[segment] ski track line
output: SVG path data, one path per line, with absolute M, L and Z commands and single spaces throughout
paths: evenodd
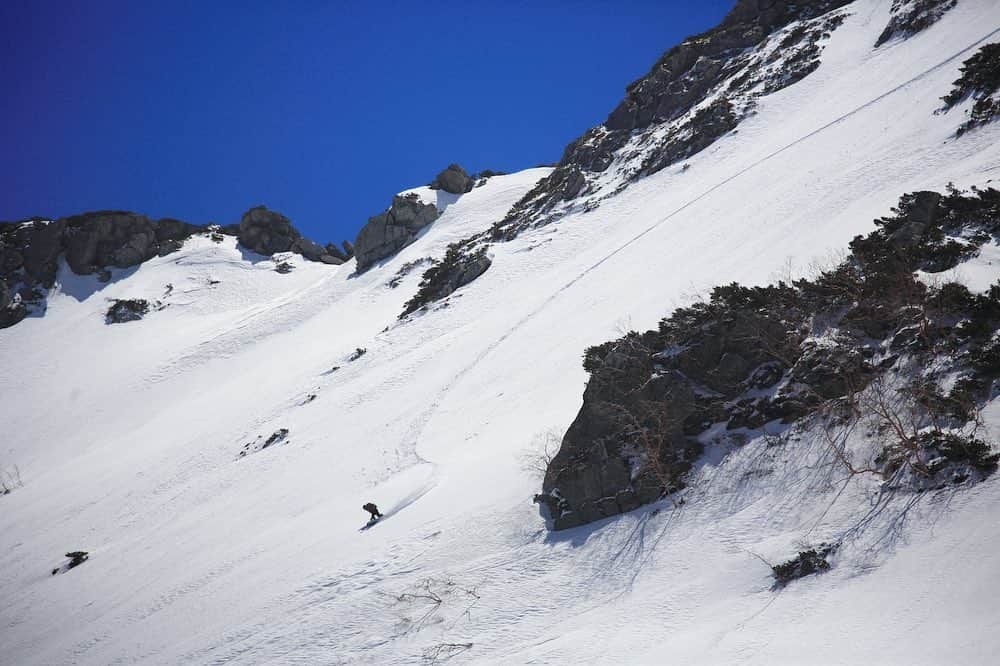
M 949 64 L 980 44 L 1000 33 L 1000 27 L 995 29 L 915 76 L 818 128 L 755 161 L 714 185 L 657 221 L 581 272 L 547 298 L 536 308 L 520 319 L 505 333 L 479 353 L 471 363 L 457 373 L 441 390 L 435 397 L 431 405 L 414 422 L 417 437 L 413 443 L 415 454 L 422 460 L 426 460 L 415 451 L 424 430 L 443 400 L 459 381 L 513 334 L 546 308 L 557 298 L 589 274 L 672 218 L 736 179 L 795 146 L 799 145 L 850 118 Z

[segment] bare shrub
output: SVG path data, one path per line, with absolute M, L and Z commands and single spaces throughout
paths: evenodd
M 460 585 L 451 579 L 430 577 L 420 581 L 411 587 L 399 593 L 380 593 L 392 600 L 393 604 L 404 608 L 402 621 L 408 627 L 403 633 L 419 630 L 432 621 L 448 600 L 459 600 L 452 603 L 467 603 L 459 615 L 468 616 L 471 609 L 480 599 L 476 589 Z
M 423 651 L 422 658 L 425 663 L 434 664 L 441 663 L 455 656 L 472 648 L 474 643 L 439 643 Z
M 552 460 L 558 452 L 561 446 L 564 433 L 561 429 L 553 427 L 535 435 L 528 447 L 525 448 L 519 456 L 521 470 L 527 473 L 534 478 L 540 479 L 544 477 Z

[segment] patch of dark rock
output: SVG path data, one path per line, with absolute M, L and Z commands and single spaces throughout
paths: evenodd
M 665 136 L 648 136 L 656 145 L 644 147 L 642 168 L 629 168 L 632 180 L 644 176 L 698 153 L 734 128 L 752 107 L 752 100 L 796 83 L 818 67 L 822 41 L 843 22 L 843 14 L 824 15 L 847 4 L 850 0 L 815 0 L 807 2 L 740 0 L 718 27 L 688 39 L 667 51 L 646 75 L 627 86 L 625 98 L 602 125 L 591 129 L 569 144 L 555 170 L 515 204 L 493 232 L 494 239 L 510 239 L 529 227 L 548 223 L 563 213 L 554 210 L 559 202 L 571 200 L 588 192 L 588 175 L 605 171 L 616 159 L 630 160 L 622 151 L 638 132 L 673 122 Z M 769 59 L 754 49 L 775 33 L 797 21 L 802 22 L 782 36 Z M 737 114 L 728 98 L 736 97 L 748 100 Z
M 661 142 L 661 148 L 644 161 L 642 171 L 646 174 L 651 174 L 696 154 L 736 127 L 739 119 L 734 115 L 732 105 L 728 99 L 722 98 L 696 112 L 689 121 L 671 130 Z
M 457 164 L 453 163 L 438 174 L 429 186 L 432 189 L 439 189 L 452 194 L 463 194 L 472 190 L 475 184 L 475 178 L 469 175 L 464 168 Z
M 93 273 L 103 268 L 114 267 L 124 268 L 137 265 L 160 254 L 160 240 L 180 240 L 173 237 L 176 228 L 172 219 L 166 222 L 168 233 L 162 238 L 157 235 L 161 225 L 144 215 L 127 211 L 98 211 L 68 217 L 59 221 L 64 224 L 63 243 L 66 261 L 74 272 L 81 275 Z
M 300 254 L 307 260 L 331 264 L 340 264 L 344 261 L 328 253 L 326 249 L 310 239 L 303 237 L 287 217 L 276 211 L 272 211 L 263 206 L 257 206 L 244 213 L 238 226 L 238 240 L 242 246 L 259 254 L 267 256 L 283 252 L 292 252 Z
M 0 226 L 0 280 L 11 289 L 18 285 L 20 290 L 43 294 L 41 299 L 23 299 L 20 305 L 8 303 L 0 311 L 0 326 L 16 323 L 25 315 L 44 312 L 44 292 L 53 286 L 60 256 L 64 256 L 71 269 L 78 274 L 96 274 L 100 282 L 111 281 L 111 267 L 131 267 L 156 256 L 163 256 L 181 248 L 185 239 L 204 228 L 171 218 L 153 220 L 144 215 L 127 211 L 95 211 L 53 220 L 35 218 Z
M 470 250 L 458 242 L 449 246 L 444 257 L 440 260 L 435 260 L 432 266 L 424 272 L 417 293 L 405 305 L 400 319 L 434 302 L 442 300 L 461 287 L 473 281 L 485 272 L 492 264 L 484 245 L 476 250 Z
M 822 40 L 844 20 L 842 14 L 824 15 L 848 4 L 850 0 L 775 1 L 740 0 L 718 27 L 689 39 L 665 53 L 646 76 L 627 86 L 625 99 L 601 126 L 592 128 L 568 145 L 552 173 L 545 177 L 488 230 L 458 242 L 468 260 L 467 270 L 451 271 L 452 279 L 444 279 L 443 271 L 435 271 L 422 293 L 407 305 L 403 316 L 446 296 L 456 285 L 481 274 L 489 266 L 483 245 L 513 239 L 524 230 L 550 222 L 571 208 L 561 205 L 593 192 L 592 176 L 609 168 L 636 133 L 656 125 L 677 121 L 664 138 L 647 137 L 646 141 L 658 141 L 653 148 L 645 147 L 642 163 L 629 167 L 629 178 L 636 179 L 693 155 L 734 129 L 753 105 L 745 102 L 738 114 L 731 101 L 732 96 L 755 98 L 795 83 L 818 66 Z M 371 219 L 356 241 L 359 273 L 410 243 L 419 229 L 395 223 L 391 210 Z M 762 55 L 749 52 L 768 37 L 797 20 L 805 23 L 782 37 L 785 55 L 765 68 Z M 457 177 L 452 192 L 466 191 L 459 167 L 441 173 Z M 592 210 L 598 202 L 587 202 L 583 210 Z M 723 95 L 721 85 L 729 80 L 729 90 Z
M 952 91 L 942 98 L 945 104 L 945 110 L 949 109 L 970 96 L 976 101 L 968 112 L 969 118 L 960 125 L 956 133 L 959 136 L 976 127 L 988 123 L 1000 116 L 1000 97 L 997 93 L 1000 88 L 1000 43 L 991 43 L 982 47 L 960 67 L 961 77 L 954 82 Z
M 836 549 L 836 545 L 822 544 L 816 547 L 799 552 L 795 557 L 783 563 L 772 566 L 772 574 L 775 581 L 774 589 L 782 588 L 792 581 L 811 575 L 826 572 L 831 568 L 827 559 Z
M 346 240 L 342 242 L 342 249 L 338 248 L 334 243 L 329 243 L 324 247 L 329 255 L 337 259 L 342 263 L 351 259 L 354 255 L 354 250 L 353 246 L 350 242 Z
M 239 457 L 244 457 L 250 453 L 254 453 L 279 444 L 286 442 L 289 432 L 288 428 L 281 428 L 273 433 L 264 440 L 262 436 L 258 436 L 255 441 L 245 444 L 239 454 Z
M 367 353 L 367 349 L 359 347 L 353 352 L 348 356 L 347 361 L 352 362 L 356 361 Z
M 298 240 L 300 235 L 289 219 L 280 213 L 268 209 L 264 206 L 257 206 L 249 210 L 242 216 L 239 227 L 240 231 L 238 238 L 241 245 L 257 253 L 267 256 L 277 253 L 290 251 L 294 242 Z
M 12 326 L 24 319 L 28 314 L 28 310 L 22 302 L 19 295 L 12 292 L 5 281 L 0 280 L 0 329 Z
M 946 264 L 948 237 L 975 245 L 995 236 L 1000 219 L 1000 192 L 991 189 L 962 192 L 952 189 L 945 195 L 926 191 L 904 195 L 891 215 L 875 221 L 876 231 L 853 240 L 847 260 L 811 279 L 760 287 L 732 284 L 714 288 L 706 300 L 675 310 L 653 330 L 628 334 L 585 350 L 582 366 L 590 375 L 579 411 L 547 469 L 538 501 L 547 506 L 557 530 L 632 509 L 686 484 L 686 474 L 701 451 L 701 437 L 717 423 L 731 430 L 757 430 L 771 423 L 792 423 L 823 410 L 834 418 L 855 418 L 860 396 L 877 378 L 898 371 L 900 357 L 919 367 L 938 369 L 898 395 L 910 401 L 923 420 L 958 431 L 975 422 L 976 411 L 990 396 L 992 383 L 1000 374 L 1000 284 L 979 295 L 954 282 L 930 287 L 915 278 L 915 271 Z M 997 462 L 987 442 L 938 435 L 916 447 L 910 439 L 892 445 L 879 464 L 887 478 L 903 465 L 923 473 L 922 488 L 959 478 L 981 480 Z M 947 394 L 936 389 L 936 378 L 960 376 Z M 951 461 L 937 473 L 932 460 Z
M 89 554 L 85 551 L 73 551 L 65 554 L 65 557 L 69 559 L 69 561 L 55 568 L 51 571 L 51 575 L 54 575 L 68 571 L 78 566 L 89 559 Z
M 7 281 L 9 285 L 22 280 L 32 285 L 37 284 L 48 289 L 53 285 L 58 267 L 58 259 L 63 250 L 65 226 L 65 221 L 59 220 L 53 221 L 36 218 L 7 225 L 0 230 L 0 279 Z
M 144 299 L 115 299 L 112 302 L 105 315 L 105 320 L 107 324 L 119 324 L 141 320 L 150 310 L 150 302 Z
M 288 274 L 294 270 L 294 265 L 286 261 L 282 261 L 277 263 L 275 267 L 275 271 L 281 274 Z
M 435 204 L 424 204 L 414 192 L 403 196 L 395 196 L 389 209 L 369 219 L 368 223 L 361 229 L 353 245 L 358 272 L 364 272 L 377 262 L 394 254 L 415 240 L 419 232 L 437 219 L 440 214 Z
M 996 471 L 1000 457 L 987 442 L 976 437 L 934 429 L 919 434 L 913 441 L 895 442 L 884 449 L 876 459 L 889 483 L 889 488 L 896 490 L 902 489 L 916 491 L 938 489 L 960 484 L 970 480 L 981 481 Z
M 906 39 L 926 29 L 938 21 L 943 15 L 957 4 L 957 0 L 893 0 L 890 12 L 890 20 L 878 38 L 875 44 L 876 48 L 895 38 Z
M 59 258 L 64 257 L 71 270 L 80 275 L 96 274 L 100 282 L 109 282 L 112 277 L 110 269 L 131 267 L 157 256 L 164 256 L 181 249 L 185 241 L 194 234 L 204 233 L 215 242 L 221 242 L 225 235 L 237 235 L 247 249 L 271 254 L 270 250 L 298 252 L 310 260 L 334 264 L 342 263 L 342 258 L 330 254 L 316 243 L 302 237 L 282 214 L 259 207 L 247 212 L 239 225 L 196 225 L 173 218 L 152 219 L 145 215 L 129 211 L 107 210 L 88 212 L 53 220 L 36 217 L 13 223 L 0 223 L 0 280 L 7 288 L 0 291 L 0 327 L 12 325 L 26 316 L 44 312 L 44 292 L 54 284 Z M 13 296 L 18 293 L 42 293 L 43 297 L 38 299 L 23 297 L 18 302 Z

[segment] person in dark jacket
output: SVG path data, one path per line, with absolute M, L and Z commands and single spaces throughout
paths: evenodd
M 363 509 L 371 514 L 371 521 L 374 521 L 384 516 L 379 511 L 377 507 L 374 503 L 370 502 L 363 505 Z

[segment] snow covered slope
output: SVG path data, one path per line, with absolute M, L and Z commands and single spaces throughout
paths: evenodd
M 872 488 L 834 484 L 808 441 L 780 456 L 760 441 L 702 462 L 683 505 L 650 506 L 613 520 L 550 534 L 530 501 L 541 480 L 529 469 L 547 432 L 562 432 L 577 412 L 583 387 L 582 350 L 630 328 L 647 328 L 694 293 L 724 282 L 763 283 L 779 272 L 801 273 L 843 248 L 907 191 L 985 184 L 1000 175 L 1000 125 L 988 125 L 954 139 L 962 109 L 935 115 L 963 59 L 1000 33 L 1000 13 L 992 0 L 962 0 L 935 25 L 910 39 L 871 49 L 888 19 L 889 0 L 857 0 L 826 46 L 819 69 L 798 83 L 760 100 L 756 114 L 681 168 L 668 168 L 637 182 L 590 213 L 578 213 L 494 247 L 491 270 L 444 302 L 401 322 L 396 317 L 417 288 L 421 268 L 399 275 L 406 263 L 443 255 L 447 244 L 489 228 L 549 170 L 535 169 L 496 178 L 454 201 L 414 244 L 357 277 L 352 262 L 337 267 L 301 262 L 286 276 L 273 271 L 275 262 L 205 238 L 190 239 L 182 251 L 116 274 L 107 286 L 64 270 L 46 314 L 0 332 L 0 468 L 18 467 L 24 486 L 0 498 L 0 662 L 16 664 L 205 663 L 403 663 L 439 659 L 493 663 L 777 663 L 781 662 L 988 663 L 1000 648 L 996 605 L 999 484 L 991 480 L 963 493 L 919 495 L 894 521 L 872 518 L 842 550 L 832 571 L 773 593 L 769 568 L 750 553 L 772 561 L 863 518 Z M 105 326 L 106 299 L 141 297 L 166 305 L 138 322 Z M 66 551 L 88 550 L 91 560 L 64 574 L 50 576 Z M 375 501 L 388 518 L 361 532 L 364 502 Z M 991 404 L 986 418 L 1000 427 L 1000 404 Z M 754 473 L 766 461 L 774 473 Z

